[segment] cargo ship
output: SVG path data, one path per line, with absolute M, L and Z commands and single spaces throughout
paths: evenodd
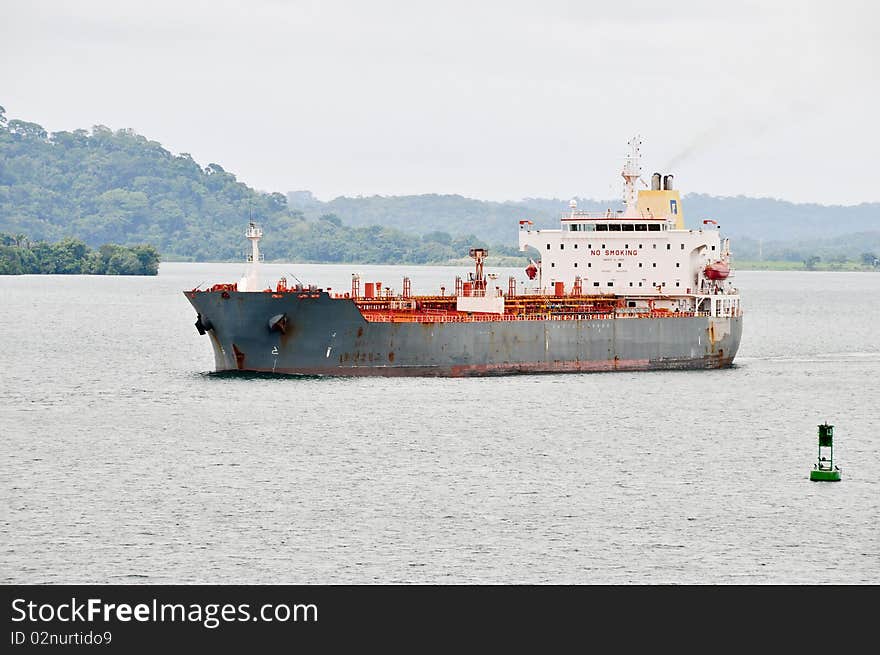
M 474 270 L 432 295 L 413 295 L 410 277 L 403 277 L 399 290 L 354 274 L 346 292 L 281 279 L 266 286 L 259 279 L 261 227 L 251 221 L 245 235 L 251 243 L 247 273 L 238 281 L 183 292 L 197 312 L 196 329 L 211 340 L 216 371 L 243 371 L 316 376 L 477 376 L 544 373 L 725 368 L 732 364 L 741 340 L 743 313 L 739 291 L 733 285 L 729 241 L 720 237 L 720 225 L 707 218 L 696 228 L 686 229 L 680 194 L 673 186 L 673 175 L 654 173 L 649 184 L 641 178 L 640 139 L 633 138 L 623 164 L 623 209 L 596 212 L 581 211 L 573 199 L 556 229 L 537 229 L 531 219 L 519 220 L 519 248 L 529 260 L 523 274 L 498 284 L 498 276 L 484 271 L 487 249 L 471 248 Z

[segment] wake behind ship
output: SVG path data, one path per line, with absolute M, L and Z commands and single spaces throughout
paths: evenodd
M 638 138 L 633 139 L 623 168 L 625 209 L 598 213 L 579 211 L 573 200 L 558 229 L 534 229 L 532 220 L 519 221 L 519 250 L 533 253 L 523 279 L 508 278 L 506 288 L 496 286 L 497 276 L 484 274 L 485 249 L 471 249 L 475 268 L 466 281 L 457 277 L 452 294 L 412 295 L 410 279 L 404 276 L 399 292 L 353 274 L 350 292 L 338 293 L 311 285 L 288 286 L 285 278 L 265 289 L 259 282 L 261 228 L 251 222 L 246 234 L 252 245 L 247 274 L 238 282 L 183 292 L 197 311 L 196 329 L 211 339 L 216 371 L 248 371 L 306 375 L 457 376 L 631 370 L 722 368 L 733 363 L 742 334 L 742 310 L 738 291 L 731 282 L 729 240 L 721 240 L 716 221 L 704 220 L 700 229 L 685 229 L 680 194 L 672 186 L 672 175 L 653 174 L 650 189 L 635 191 L 641 175 Z

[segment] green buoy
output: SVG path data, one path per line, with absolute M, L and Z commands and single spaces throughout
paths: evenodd
M 810 476 L 810 481 L 841 481 L 841 472 L 839 468 L 833 465 L 833 426 L 826 423 L 818 425 L 818 460 L 811 471 Z

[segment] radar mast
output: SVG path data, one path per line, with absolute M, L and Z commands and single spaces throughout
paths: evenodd
M 624 165 L 621 174 L 625 181 L 623 198 L 625 205 L 625 211 L 624 216 L 630 218 L 639 216 L 637 205 L 637 198 L 636 181 L 641 177 L 640 152 L 640 146 L 642 142 L 640 136 L 636 135 L 627 142 L 630 150 L 625 159 Z

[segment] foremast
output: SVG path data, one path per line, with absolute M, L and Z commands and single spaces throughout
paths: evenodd
M 245 235 L 251 245 L 251 251 L 247 256 L 248 267 L 245 274 L 238 284 L 238 291 L 248 291 L 252 292 L 260 290 L 260 264 L 263 258 L 259 248 L 259 242 L 263 236 L 263 231 L 259 225 L 250 220 Z

